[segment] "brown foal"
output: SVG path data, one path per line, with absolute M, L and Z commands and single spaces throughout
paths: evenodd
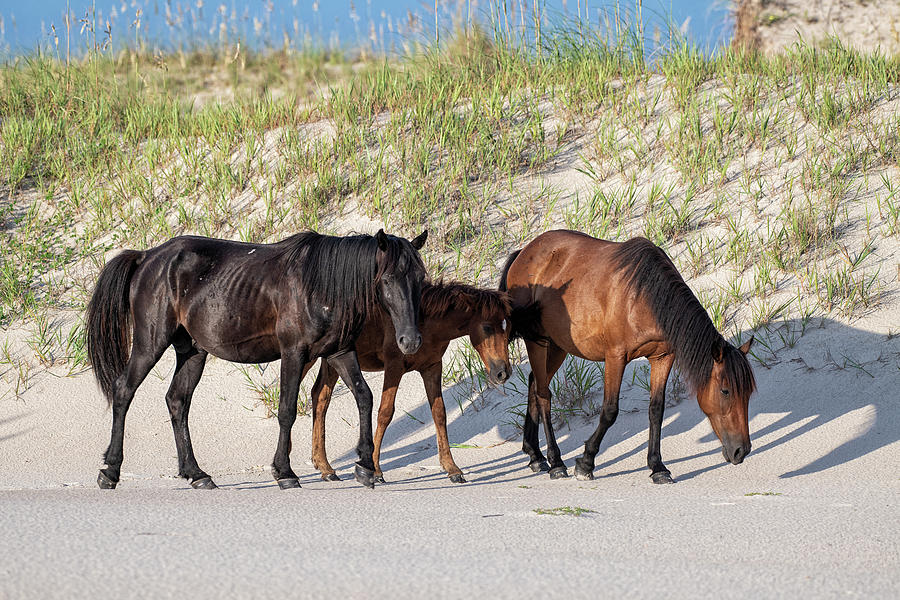
M 502 384 L 511 374 L 508 353 L 508 337 L 509 301 L 506 293 L 476 288 L 458 283 L 428 284 L 423 288 L 420 313 L 421 348 L 413 355 L 404 355 L 397 346 L 393 325 L 386 315 L 376 311 L 370 314 L 356 343 L 356 350 L 361 370 L 366 371 L 384 371 L 384 382 L 375 435 L 373 456 L 376 482 L 384 482 L 379 457 L 384 434 L 393 417 L 397 390 L 403 374 L 417 370 L 422 376 L 435 425 L 440 463 L 454 483 L 465 483 L 463 474 L 452 458 L 448 439 L 441 381 L 443 355 L 452 340 L 467 335 L 485 366 L 488 379 L 492 384 Z M 324 480 L 340 480 L 325 456 L 325 417 L 338 374 L 327 362 L 323 362 L 312 391 L 313 423 L 312 460 Z

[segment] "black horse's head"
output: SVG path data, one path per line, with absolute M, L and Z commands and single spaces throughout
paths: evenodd
M 427 230 L 412 240 L 385 234 L 383 230 L 379 230 L 375 237 L 378 244 L 376 259 L 377 268 L 376 287 L 378 300 L 389 315 L 394 327 L 397 345 L 404 354 L 414 354 L 423 342 L 418 327 L 418 319 L 422 288 L 426 278 L 426 269 L 418 251 L 423 247 L 427 237 Z

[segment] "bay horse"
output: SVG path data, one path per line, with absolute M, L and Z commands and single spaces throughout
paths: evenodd
M 146 251 L 125 250 L 109 261 L 101 271 L 86 314 L 87 348 L 95 377 L 113 410 L 112 434 L 97 481 L 100 488 L 115 489 L 121 474 L 125 416 L 136 390 L 170 345 L 176 352 L 175 372 L 166 397 L 175 437 L 180 476 L 189 480 L 195 489 L 215 489 L 215 484 L 195 459 L 187 425 L 192 394 L 201 377 L 208 354 L 238 363 L 260 363 L 281 359 L 278 416 L 279 436 L 272 467 L 273 474 L 281 489 L 299 488 L 298 478 L 290 466 L 291 429 L 295 421 L 300 380 L 316 358 L 322 357 L 350 384 L 360 413 L 359 461 L 356 466 L 357 481 L 374 488 L 373 446 L 371 422 L 372 394 L 361 373 L 353 344 L 369 314 L 384 309 L 393 325 L 398 349 L 412 355 L 422 343 L 416 320 L 426 271 L 418 250 L 425 244 L 427 230 L 411 241 L 379 232 L 375 235 L 333 237 L 305 231 L 273 244 L 254 244 L 192 236 L 178 237 Z
M 650 385 L 648 463 L 653 483 L 674 483 L 670 473 L 661 460 L 660 438 L 665 402 L 665 387 L 672 365 L 676 362 L 722 444 L 724 458 L 737 466 L 751 450 L 747 404 L 756 384 L 747 356 L 753 337 L 737 349 L 723 338 L 666 253 L 645 238 L 636 238 L 620 243 L 600 240 L 576 231 L 559 230 L 546 232 L 509 257 L 503 269 L 499 288 L 510 293 L 512 334 L 524 337 L 532 372 L 529 378 L 528 405 L 524 421 L 523 452 L 529 456 L 532 471 L 548 470 L 551 478 L 568 477 L 552 428 L 549 382 L 568 354 L 595 361 L 605 361 L 604 398 L 597 429 L 586 442 L 584 453 L 576 460 L 575 471 L 578 479 L 593 479 L 594 460 L 603 437 L 617 417 L 620 387 L 626 363 L 643 356 L 651 362 Z M 540 421 L 544 424 L 549 466 L 540 451 L 537 429 Z
M 361 369 L 365 371 L 384 371 L 384 382 L 375 435 L 373 458 L 376 482 L 385 483 L 380 464 L 380 450 L 384 434 L 393 417 L 397 390 L 403 374 L 417 370 L 423 379 L 435 426 L 440 463 L 452 482 L 465 483 L 464 476 L 451 455 L 446 426 L 446 415 L 441 386 L 442 358 L 452 340 L 467 335 L 484 364 L 489 382 L 502 385 L 511 374 L 508 352 L 508 323 L 510 306 L 507 294 L 456 283 L 425 284 L 422 294 L 419 326 L 424 341 L 417 353 L 404 355 L 399 349 L 391 320 L 378 310 L 370 314 L 355 345 Z M 338 373 L 329 363 L 323 361 L 312 391 L 313 424 L 312 460 L 324 480 L 333 481 L 340 479 L 328 461 L 325 448 L 325 418 Z

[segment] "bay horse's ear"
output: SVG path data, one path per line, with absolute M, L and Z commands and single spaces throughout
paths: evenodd
M 754 340 L 755 336 L 750 336 L 752 337 L 739 347 L 739 350 L 743 353 L 741 354 L 747 355 Z
M 388 241 L 387 236 L 384 232 L 383 229 L 379 229 L 379 230 L 375 236 L 376 240 L 377 240 L 379 249 L 383 251 L 386 251 L 388 247 Z
M 418 236 L 411 241 L 412 246 L 417 250 L 419 250 L 423 248 L 427 239 L 428 235 L 428 230 L 426 229 Z
M 723 361 L 724 345 L 721 340 L 714 343 L 711 350 L 712 356 L 715 362 L 720 363 Z

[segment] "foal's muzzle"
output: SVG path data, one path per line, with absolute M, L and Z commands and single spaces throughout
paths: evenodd
M 491 384 L 498 385 L 502 384 L 507 380 L 508 380 L 511 374 L 511 369 L 508 362 L 500 361 L 491 361 L 489 366 L 488 375 L 488 380 Z

